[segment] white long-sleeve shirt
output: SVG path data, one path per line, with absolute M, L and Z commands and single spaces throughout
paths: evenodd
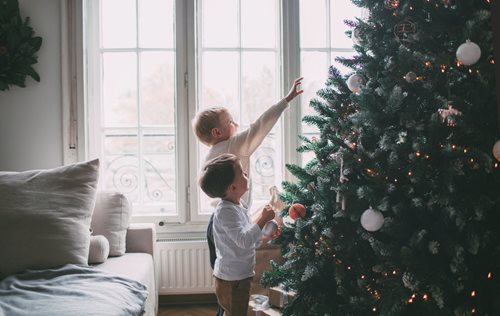
M 241 159 L 242 166 L 244 171 L 247 172 L 249 179 L 251 179 L 250 170 L 250 157 L 255 151 L 276 123 L 285 109 L 287 108 L 288 103 L 284 97 L 282 100 L 270 107 L 254 122 L 249 127 L 249 128 L 235 135 L 224 141 L 219 142 L 211 147 L 206 157 L 205 161 L 212 159 L 224 153 L 234 154 Z M 250 209 L 252 198 L 251 194 L 252 190 L 251 180 L 249 181 L 250 188 L 241 199 Z
M 255 249 L 261 238 L 261 229 L 256 223 L 252 224 L 247 209 L 240 204 L 235 204 L 229 201 L 221 200 L 215 209 L 213 223 L 213 234 L 217 257 L 214 266 L 214 276 L 220 279 L 228 281 L 240 280 L 254 276 L 255 258 Z

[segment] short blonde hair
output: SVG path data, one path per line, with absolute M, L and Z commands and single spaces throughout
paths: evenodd
M 212 129 L 220 126 L 220 114 L 229 111 L 223 107 L 212 107 L 199 112 L 197 114 L 192 121 L 192 127 L 195 134 L 201 142 L 207 145 L 212 145 L 212 140 L 211 133 Z

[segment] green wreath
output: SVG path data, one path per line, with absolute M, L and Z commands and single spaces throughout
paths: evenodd
M 29 19 L 28 17 L 23 21 L 20 15 L 18 0 L 0 0 L 0 91 L 8 90 L 10 85 L 16 85 L 24 88 L 27 75 L 39 82 L 40 78 L 37 72 L 33 69 L 32 65 L 38 62 L 36 53 L 40 48 L 42 41 L 41 37 L 34 36 L 34 31 L 29 25 Z

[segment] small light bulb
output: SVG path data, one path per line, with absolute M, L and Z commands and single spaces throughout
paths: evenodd
M 471 293 L 471 297 L 475 297 L 476 296 L 476 292 L 474 289 Z

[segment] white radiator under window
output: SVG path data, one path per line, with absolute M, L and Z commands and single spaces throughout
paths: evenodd
M 208 245 L 206 240 L 158 240 L 157 245 L 157 267 L 159 282 L 159 295 L 176 294 L 191 294 L 214 293 L 214 283 L 212 275 L 212 270 L 210 266 Z

